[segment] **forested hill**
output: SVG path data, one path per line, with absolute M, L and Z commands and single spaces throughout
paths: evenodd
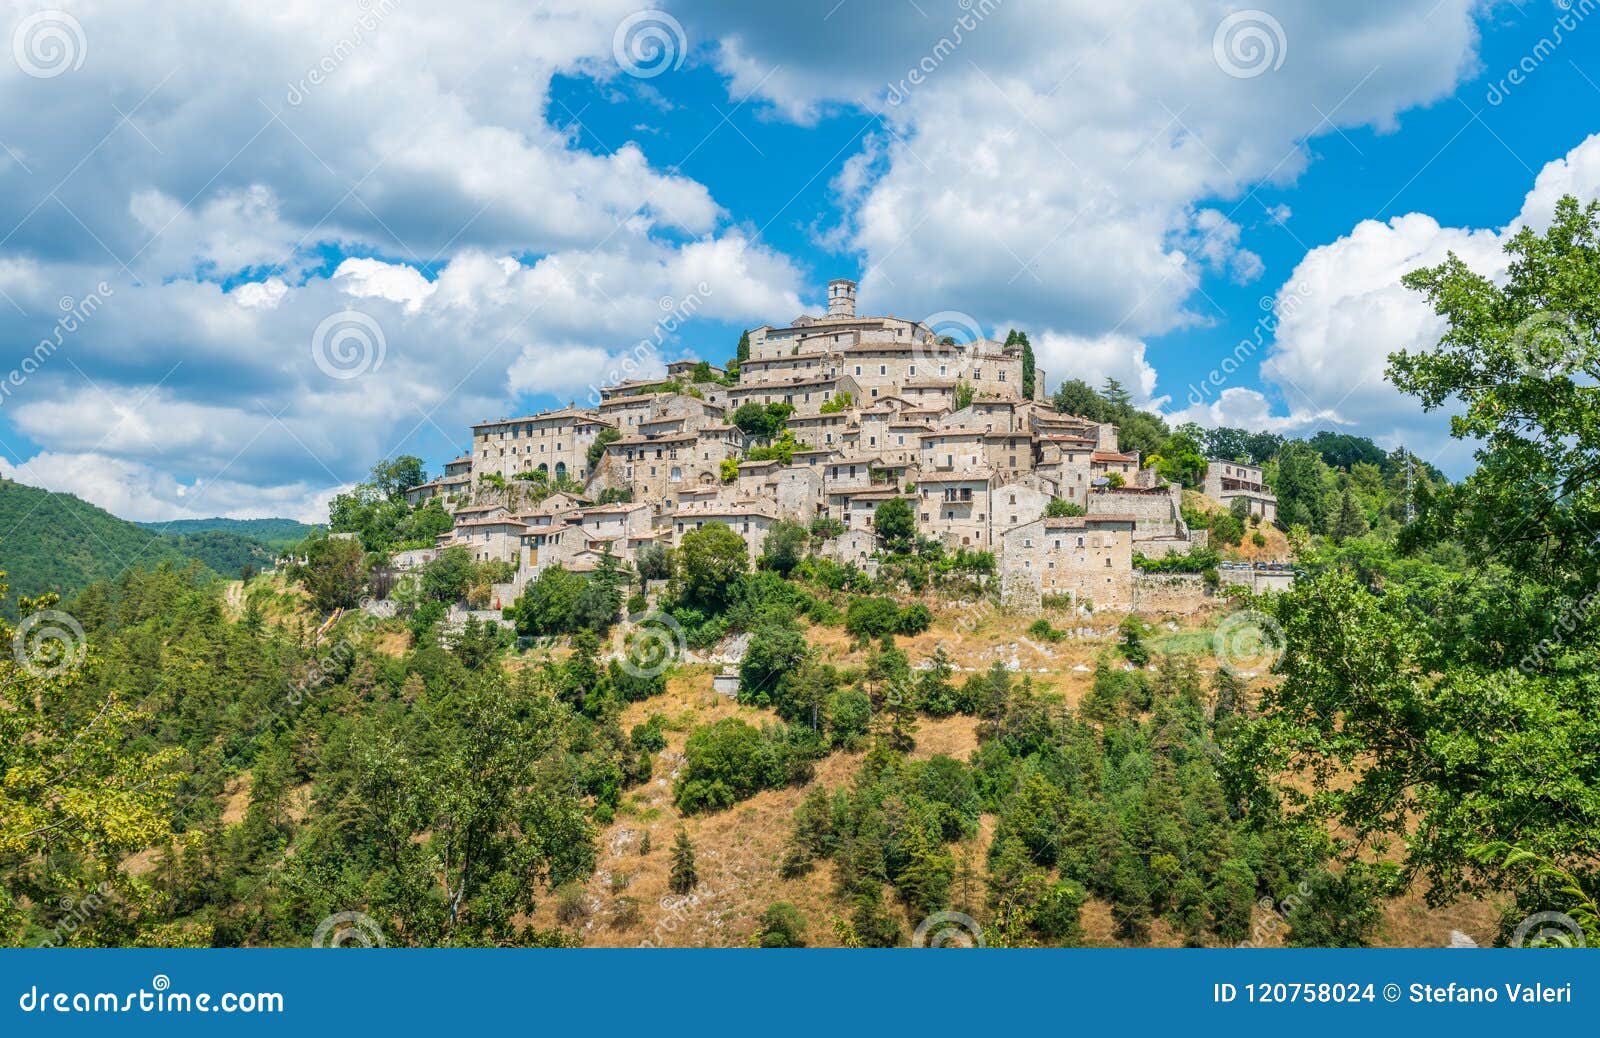
M 142 524 L 126 521 L 74 496 L 0 479 L 0 570 L 6 571 L 11 593 L 0 605 L 0 615 L 15 619 L 17 596 L 32 596 L 53 590 L 65 598 L 97 581 L 113 578 L 129 567 L 151 568 L 165 561 L 183 565 L 195 559 L 217 573 L 232 579 L 249 567 L 259 570 L 272 564 L 281 546 L 303 537 L 311 528 L 287 519 L 237 520 L 211 519 Z
M 141 523 L 137 525 L 167 536 L 190 536 L 203 533 L 220 532 L 249 538 L 273 548 L 285 548 L 302 540 L 318 527 L 285 518 L 236 519 L 216 517 L 203 519 L 186 519 Z
M 5 570 L 12 592 L 0 605 L 0 615 L 15 618 L 17 597 L 55 591 L 65 597 L 94 582 L 112 578 L 130 566 L 149 567 L 165 562 L 185 563 L 188 557 L 171 541 L 71 495 L 52 492 L 0 478 L 0 570 Z

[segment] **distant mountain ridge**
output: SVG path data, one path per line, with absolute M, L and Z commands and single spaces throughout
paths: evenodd
M 236 519 L 221 517 L 137 523 L 141 527 L 165 535 L 190 535 L 209 532 L 221 532 L 241 535 L 275 547 L 296 543 L 320 527 L 285 518 Z

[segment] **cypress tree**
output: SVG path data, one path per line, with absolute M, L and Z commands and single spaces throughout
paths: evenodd
M 669 880 L 669 888 L 676 894 L 688 894 L 698 883 L 693 847 L 685 829 L 680 828 L 676 837 Z

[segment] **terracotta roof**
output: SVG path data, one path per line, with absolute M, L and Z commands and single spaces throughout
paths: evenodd
M 765 502 L 730 503 L 718 502 L 705 505 L 678 509 L 670 515 L 675 519 L 688 519 L 702 517 L 757 515 L 768 518 L 777 519 L 777 514 L 773 507 Z
M 580 419 L 586 423 L 611 425 L 599 417 L 597 413 L 590 410 L 572 407 L 568 407 L 531 415 L 478 422 L 471 427 L 477 429 L 491 426 L 541 422 L 565 419 Z
M 1091 460 L 1096 462 L 1109 461 L 1115 461 L 1136 462 L 1140 459 L 1135 455 L 1101 450 L 1097 450 L 1091 455 Z
M 497 517 L 460 521 L 454 524 L 456 529 L 490 526 L 502 526 L 527 528 L 526 524 L 510 516 Z
M 730 388 L 730 394 L 746 390 L 764 390 L 803 388 L 807 386 L 832 384 L 847 376 L 841 375 L 833 376 L 809 377 L 799 377 L 794 379 L 763 382 L 743 383 Z
M 1099 515 L 1068 517 L 1046 517 L 1043 521 L 1047 529 L 1078 529 L 1085 528 L 1088 524 L 1102 522 L 1115 522 L 1136 524 L 1138 519 L 1134 516 L 1123 514 L 1105 514 Z
M 650 437 L 646 436 L 640 436 L 624 437 L 610 442 L 607 447 L 631 446 L 685 442 L 694 441 L 697 437 L 692 433 L 681 433 Z
M 986 467 L 944 472 L 919 472 L 917 479 L 917 484 L 940 482 L 957 482 L 986 480 L 992 477 L 993 471 Z

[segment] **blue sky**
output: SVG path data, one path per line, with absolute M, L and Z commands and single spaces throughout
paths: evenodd
M 12 8 L 0 141 L 0 373 L 17 372 L 0 401 L 0 474 L 77 493 L 133 519 L 219 514 L 316 516 L 328 496 L 386 454 L 416 452 L 436 467 L 468 442 L 468 422 L 580 399 L 686 295 L 705 299 L 655 359 L 729 356 L 740 329 L 816 308 L 829 276 L 860 277 L 862 310 L 922 319 L 939 310 L 966 313 L 991 335 L 1027 328 L 1051 377 L 1117 378 L 1169 417 L 1309 433 L 1333 427 L 1412 447 L 1456 476 L 1471 468 L 1470 449 L 1381 383 L 1383 359 L 1394 348 L 1426 348 L 1438 326 L 1396 279 L 1452 249 L 1494 275 L 1506 229 L 1538 224 L 1560 192 L 1600 192 L 1600 21 L 1585 4 L 1472 2 L 1101 5 L 1020 0 L 829 0 L 771 8 L 722 0 L 512 4 L 484 0 L 439 13 L 376 0 L 363 4 L 291 4 L 275 14 L 223 3 L 141 36 L 139 4 Z M 46 33 L 66 50 L 29 50 Z

